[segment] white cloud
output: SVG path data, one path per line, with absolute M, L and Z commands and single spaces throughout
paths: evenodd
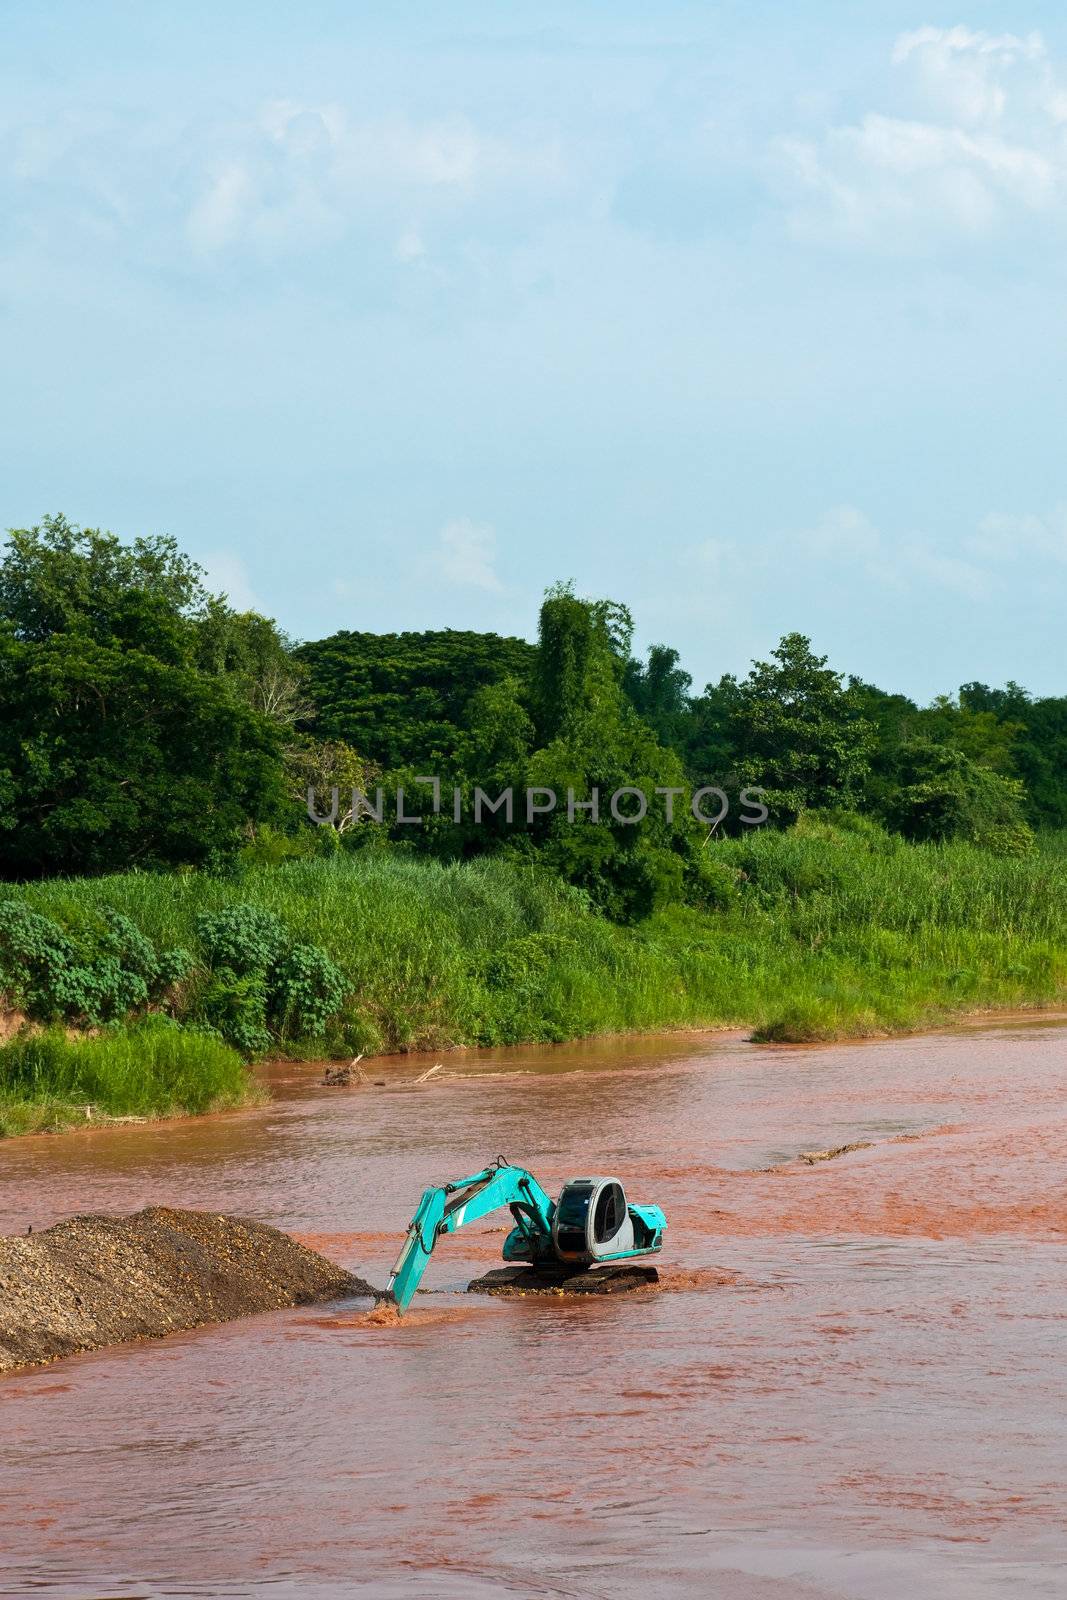
M 905 247 L 955 234 L 979 235 L 1020 214 L 1048 215 L 1061 209 L 1067 186 L 1067 93 L 1061 88 L 1040 36 L 991 35 L 961 27 L 946 29 L 925 27 L 899 37 L 892 55 L 895 79 L 909 115 L 870 111 L 853 124 L 827 127 L 819 137 L 779 139 L 774 149 L 796 229 L 808 235 L 834 236 Z
M 969 542 L 969 547 L 975 558 L 992 563 L 1002 563 L 1021 558 L 1034 558 L 1059 564 L 1067 564 L 1067 506 L 1061 506 L 1045 518 L 1030 514 L 1022 515 L 991 513 L 983 519 L 976 534 Z
M 446 523 L 439 533 L 439 548 L 434 563 L 435 569 L 450 582 L 460 586 L 477 588 L 489 592 L 502 592 L 504 587 L 495 570 L 496 552 L 496 534 L 491 526 L 474 522 L 468 518 L 456 518 Z
M 972 601 L 986 600 L 993 591 L 993 580 L 970 548 L 958 555 L 939 550 L 920 532 L 895 537 L 883 534 L 859 508 L 845 504 L 831 508 L 815 525 L 805 529 L 780 531 L 745 544 L 711 538 L 689 551 L 689 562 L 725 585 L 735 583 L 740 587 L 754 571 L 771 574 L 814 568 L 830 581 L 835 574 L 852 578 L 858 573 L 870 584 L 887 591 L 906 592 L 933 588 L 947 591 Z
M 978 602 L 990 599 L 994 592 L 992 575 L 968 559 L 939 552 L 920 539 L 910 539 L 894 553 L 905 571 L 909 571 L 913 579 L 924 580 L 929 586 L 946 590 L 970 601 Z
M 253 589 L 251 578 L 244 560 L 235 551 L 216 548 L 198 559 L 206 574 L 206 585 L 211 592 L 226 595 L 232 607 L 239 611 L 264 611 L 263 603 Z
M 187 216 L 188 235 L 196 251 L 207 254 L 243 242 L 276 250 L 299 251 L 339 236 L 351 228 L 400 228 L 393 254 L 401 262 L 413 261 L 424 251 L 420 223 L 410 216 L 416 206 L 430 217 L 451 213 L 491 194 L 517 192 L 530 199 L 556 193 L 567 176 L 560 151 L 554 144 L 506 139 L 476 128 L 462 116 L 422 123 L 404 119 L 360 121 L 339 105 L 306 106 L 288 100 L 265 104 L 257 116 L 216 136 L 223 148 L 201 179 Z
M 252 198 L 252 187 L 248 171 L 238 162 L 230 162 L 222 168 L 193 206 L 189 219 L 189 233 L 194 247 L 199 251 L 211 252 L 227 244 L 239 228 Z
M 881 559 L 882 543 L 880 534 L 864 513 L 851 505 L 841 505 L 831 509 L 815 527 L 794 537 L 808 556 L 821 560 L 870 563 Z
M 409 263 L 417 260 L 425 255 L 425 245 L 418 227 L 410 226 L 405 228 L 398 238 L 394 247 L 394 255 L 397 260 L 403 263 Z
M 957 121 L 974 126 L 1002 119 L 1009 105 L 1005 78 L 1021 64 L 1037 71 L 1039 84 L 1046 81 L 1048 71 L 1043 40 L 1035 31 L 1024 38 L 1010 34 L 993 36 L 961 26 L 945 29 L 926 26 L 899 37 L 892 53 L 893 66 L 912 65 L 919 89 L 936 112 L 945 113 Z
M 990 578 L 980 567 L 967 559 L 935 550 L 929 539 L 919 533 L 887 538 L 862 511 L 848 504 L 832 508 L 814 527 L 789 537 L 789 543 L 807 560 L 829 567 L 859 569 L 870 582 L 887 589 L 908 590 L 919 586 L 941 588 L 975 601 L 984 598 L 990 591 Z

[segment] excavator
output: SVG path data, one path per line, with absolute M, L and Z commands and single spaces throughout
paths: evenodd
M 534 1269 L 557 1263 L 587 1266 L 656 1254 L 661 1248 L 667 1218 L 658 1206 L 628 1204 L 621 1183 L 614 1177 L 586 1177 L 569 1179 L 554 1202 L 529 1171 L 499 1157 L 492 1165 L 470 1176 L 426 1189 L 407 1229 L 405 1240 L 392 1272 L 386 1293 L 401 1315 L 408 1307 L 439 1239 L 503 1206 L 510 1210 L 514 1223 L 503 1244 L 503 1260 L 510 1263 L 527 1263 Z

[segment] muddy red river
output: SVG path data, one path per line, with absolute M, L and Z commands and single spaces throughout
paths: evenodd
M 380 1325 L 365 1302 L 285 1313 L 64 1362 L 0 1380 L 0 1594 L 84 1596 L 456 1597 L 680 1597 L 963 1600 L 1067 1594 L 1067 1027 L 1033 1020 L 897 1041 L 798 1050 L 694 1036 L 455 1056 L 424 1086 L 413 1085 L 426 1059 L 376 1066 L 364 1089 L 319 1088 L 315 1067 L 275 1068 L 271 1108 L 219 1119 L 12 1141 L 0 1148 L 0 1231 L 19 1232 L 76 1212 L 168 1203 L 245 1214 L 290 1230 L 381 1284 L 423 1185 L 472 1172 L 498 1154 L 530 1167 L 551 1191 L 570 1176 L 608 1171 L 669 1215 L 660 1290 L 613 1300 L 502 1301 L 463 1294 L 467 1281 L 498 1259 L 506 1217 L 442 1243 L 403 1325 Z M 869 1147 L 809 1165 L 798 1155 L 860 1141 Z

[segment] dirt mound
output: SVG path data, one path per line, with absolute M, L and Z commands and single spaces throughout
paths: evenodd
M 127 1216 L 79 1216 L 57 1224 L 42 1233 L 21 1237 L 0 1237 L 0 1372 L 126 1341 L 151 1338 L 264 1311 L 373 1292 L 370 1286 L 277 1230 L 258 1222 L 199 1212 L 155 1207 Z
M 564 1265 L 533 1268 L 521 1265 L 498 1268 L 472 1281 L 468 1286 L 468 1292 L 510 1296 L 526 1295 L 579 1294 L 607 1295 L 647 1288 L 658 1283 L 659 1275 L 655 1266 L 632 1264 L 576 1270 Z

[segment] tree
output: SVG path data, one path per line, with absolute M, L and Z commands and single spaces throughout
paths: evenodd
M 82 530 L 57 517 L 34 529 L 14 530 L 0 566 L 0 870 L 10 877 L 202 862 L 236 847 L 244 823 L 276 816 L 283 801 L 278 737 L 270 722 L 245 704 L 225 681 L 197 668 L 198 628 L 208 601 L 197 570 L 168 539 L 138 539 L 128 547 L 101 530 Z
M 1016 683 L 1010 680 L 1004 689 L 994 689 L 980 683 L 967 683 L 960 688 L 960 702 L 971 710 L 992 713 L 1002 725 L 1007 724 L 1015 729 L 1012 747 L 1014 769 L 1024 781 L 1027 793 L 1026 808 L 1029 821 L 1036 827 L 1067 828 L 1067 697 L 1034 698 Z
M 979 682 L 970 682 L 961 686 L 959 693 L 959 703 L 969 711 L 993 713 L 1000 720 L 1025 723 L 1027 711 L 1033 702 L 1030 694 L 1016 682 L 1010 679 L 1004 689 L 996 689 Z
M 454 770 L 467 727 L 469 701 L 480 688 L 510 676 L 525 685 L 532 676 L 536 649 L 525 640 L 448 630 L 439 632 L 390 634 L 340 632 L 322 641 L 301 645 L 294 654 L 307 669 L 306 687 L 317 709 L 316 732 L 322 738 L 344 740 L 385 771 L 411 765 L 419 772 Z
M 198 624 L 197 663 L 203 670 L 226 679 L 241 699 L 283 730 L 291 730 L 315 720 L 316 710 L 307 686 L 307 668 L 295 655 L 292 643 L 273 620 L 253 611 L 233 612 L 220 597 L 211 597 Z
M 692 676 L 681 668 L 679 652 L 663 644 L 654 644 L 649 647 L 646 664 L 631 657 L 627 662 L 622 684 L 636 710 L 654 731 L 660 743 L 679 750 L 683 749 L 692 714 L 690 698 Z
M 701 850 L 705 838 L 686 805 L 684 772 L 677 754 L 659 745 L 651 729 L 638 716 L 621 686 L 629 649 L 628 612 L 610 602 L 581 600 L 569 586 L 557 586 L 547 592 L 540 616 L 536 699 L 540 747 L 532 752 L 525 769 L 528 785 L 550 791 L 558 798 L 555 810 L 533 818 L 527 839 L 547 864 L 586 890 L 608 914 L 619 920 L 635 920 L 667 902 L 687 896 L 696 901 L 718 890 L 714 865 Z M 625 821 L 610 812 L 611 797 L 624 788 L 638 791 L 650 802 L 641 820 Z M 671 819 L 657 787 L 679 791 Z M 630 795 L 617 806 L 623 816 L 640 811 L 640 801 Z M 568 816 L 568 790 L 575 796 L 574 820 Z M 590 809 L 596 791 L 597 811 Z
M 1022 722 L 999 716 L 993 709 L 977 708 L 961 696 L 958 702 L 950 696 L 938 696 L 929 707 L 920 712 L 915 720 L 916 734 L 958 751 L 976 764 L 1010 777 L 1015 771 L 1015 751 L 1018 738 L 1024 731 Z
M 377 774 L 364 763 L 356 751 L 342 741 L 324 741 L 306 737 L 291 746 L 286 754 L 285 769 L 288 794 L 295 808 L 307 816 L 310 792 L 314 797 L 314 807 L 317 818 L 325 818 L 339 836 L 359 823 L 353 798 L 355 792 L 366 792 Z M 337 794 L 336 809 L 332 798 L 335 789 Z
M 1044 697 L 1032 701 L 1026 709 L 1023 732 L 1019 735 L 1015 750 L 1015 766 L 1026 786 L 1028 818 L 1035 827 L 1067 828 L 1067 697 Z
M 899 785 L 889 801 L 889 820 L 909 839 L 938 841 L 965 839 L 1001 854 L 1022 854 L 1032 846 L 1034 836 L 1024 817 L 1024 789 L 1020 780 L 1007 778 L 978 763 L 960 751 L 918 737 L 907 742 L 900 751 L 898 767 Z
M 738 787 L 761 787 L 771 816 L 780 821 L 793 821 L 804 809 L 853 805 L 869 773 L 869 759 L 874 746 L 874 731 L 862 713 L 861 697 L 852 686 L 844 687 L 842 676 L 827 666 L 827 658 L 813 655 L 808 638 L 796 632 L 784 636 L 769 662 L 755 662 L 746 680 L 727 678 L 705 693 L 718 699 L 724 708 L 722 736 L 733 758 Z
M 571 584 L 557 584 L 547 591 L 540 615 L 536 677 L 536 709 L 539 735 L 545 743 L 555 738 L 565 729 L 575 724 L 597 694 L 593 677 L 600 679 L 600 695 L 610 694 L 614 678 L 614 656 L 611 640 L 595 605 L 577 598 Z
M 8 543 L 0 569 L 0 614 L 9 624 L 16 640 L 41 643 L 59 632 L 75 631 L 93 637 L 111 637 L 114 612 L 134 594 L 150 594 L 162 601 L 169 612 L 186 617 L 200 613 L 208 602 L 200 568 L 180 551 L 170 537 L 138 538 L 128 545 L 102 530 L 83 530 L 61 515 L 47 516 L 33 529 L 8 529 Z

